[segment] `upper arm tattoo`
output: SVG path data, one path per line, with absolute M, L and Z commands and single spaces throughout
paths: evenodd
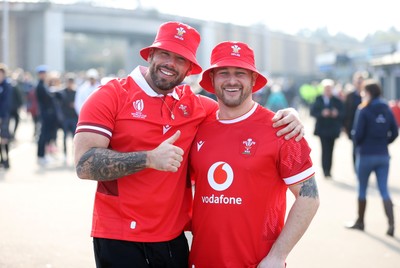
M 82 155 L 82 156 L 78 163 L 76 168 L 78 176 L 84 174 L 92 180 L 101 181 L 107 181 L 116 179 L 143 170 L 146 166 L 146 153 L 142 152 L 122 153 L 103 148 L 92 148 Z
M 315 177 L 314 176 L 309 179 L 301 183 L 301 186 L 299 194 L 301 196 L 313 198 L 318 198 L 318 191 L 315 179 Z

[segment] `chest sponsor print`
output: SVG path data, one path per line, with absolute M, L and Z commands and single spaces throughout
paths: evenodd
M 211 188 L 218 192 L 221 192 L 229 188 L 233 182 L 234 177 L 234 173 L 230 165 L 225 162 L 220 161 L 215 163 L 209 168 L 207 178 L 208 178 L 208 182 Z M 222 193 L 214 193 L 210 195 L 202 195 L 201 197 L 202 203 L 206 204 L 213 204 L 234 205 L 242 205 L 242 197 L 235 197 L 227 196 Z

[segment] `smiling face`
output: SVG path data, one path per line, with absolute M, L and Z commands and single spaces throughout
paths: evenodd
M 228 107 L 235 107 L 239 106 L 246 101 L 252 101 L 252 90 L 256 80 L 257 74 L 249 70 L 243 68 L 231 67 L 222 67 L 216 68 L 210 74 L 213 85 L 215 92 L 220 104 L 222 104 Z
M 175 86 L 179 85 L 184 79 L 190 71 L 192 63 L 188 60 L 178 54 L 164 50 L 160 49 L 152 49 L 149 56 L 148 60 L 150 64 L 148 71 L 145 76 L 146 80 L 149 84 L 157 93 L 161 94 L 165 94 L 171 92 Z

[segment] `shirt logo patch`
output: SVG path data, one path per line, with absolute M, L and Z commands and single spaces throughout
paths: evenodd
M 381 124 L 382 123 L 386 123 L 386 121 L 385 117 L 381 114 L 379 114 L 377 118 L 376 116 L 376 123 Z
M 168 125 L 164 125 L 163 128 L 163 134 L 165 134 L 173 127 L 169 125 Z
M 188 110 L 188 106 L 183 104 L 180 104 L 179 107 L 178 107 L 184 117 L 188 117 L 190 114 Z
M 248 140 L 243 141 L 244 149 L 242 153 L 243 154 L 247 155 L 251 155 L 252 153 L 252 148 L 254 144 L 255 146 L 256 142 L 251 138 L 246 139 Z
M 198 142 L 197 143 L 197 151 L 200 151 L 201 148 L 205 142 L 204 141 L 200 141 Z
M 144 108 L 144 102 L 141 98 L 140 100 L 133 101 L 132 103 L 133 109 L 134 107 L 135 112 L 131 113 L 132 116 L 136 118 L 140 118 L 143 119 L 147 117 L 148 116 L 142 113 L 142 112 Z

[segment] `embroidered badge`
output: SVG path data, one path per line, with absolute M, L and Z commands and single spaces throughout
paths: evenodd
M 231 45 L 232 51 L 231 55 L 234 56 L 238 56 L 238 57 L 242 56 L 240 54 L 240 50 L 241 48 L 237 45 L 233 45 L 232 47 Z
M 188 117 L 190 114 L 188 108 L 188 106 L 183 104 L 180 104 L 178 108 L 181 112 L 184 117 Z
M 184 28 L 182 27 L 178 27 L 177 29 L 176 27 L 177 33 L 175 36 L 175 38 L 182 40 L 184 40 L 184 37 L 183 36 L 186 32 Z
M 148 116 L 142 113 L 144 108 L 144 103 L 142 99 L 138 100 L 132 102 L 133 109 L 134 107 L 135 112 L 131 113 L 132 116 L 136 118 L 140 118 L 143 119 L 147 117 Z
M 242 154 L 249 155 L 253 152 L 251 151 L 253 147 L 256 143 L 252 138 L 248 138 L 247 140 L 243 141 L 244 149 L 242 152 Z

